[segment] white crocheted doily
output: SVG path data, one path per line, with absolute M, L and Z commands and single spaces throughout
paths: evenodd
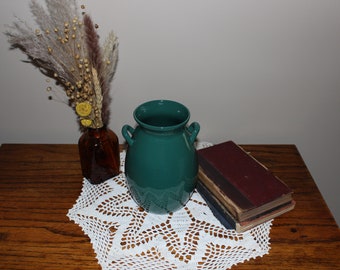
M 170 269 L 192 270 L 197 269 L 212 270 L 227 269 L 234 265 L 256 257 L 268 254 L 270 248 L 269 235 L 272 221 L 267 222 L 243 233 L 238 233 L 234 230 L 228 230 L 216 219 L 199 194 L 195 192 L 184 208 L 168 215 L 158 215 L 147 213 L 139 208 L 130 195 L 125 182 L 125 174 L 121 174 L 98 185 L 92 185 L 84 178 L 82 191 L 74 206 L 69 211 L 67 216 L 82 228 L 85 234 L 89 237 L 99 263 L 104 270 Z M 121 152 L 121 169 L 124 170 L 125 152 Z

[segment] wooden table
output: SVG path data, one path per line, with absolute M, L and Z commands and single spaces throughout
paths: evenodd
M 82 187 L 82 180 L 77 145 L 53 145 L 5 144 L 0 147 L 0 269 L 32 269 L 36 270 L 49 269 L 100 269 L 88 238 L 82 232 L 80 227 L 69 220 L 66 215 L 75 202 L 79 195 Z M 295 191 L 296 209 L 274 220 L 270 235 L 271 239 L 271 248 L 268 255 L 235 266 L 231 269 L 340 269 L 340 231 L 297 149 L 294 145 L 242 145 L 275 174 L 287 183 Z

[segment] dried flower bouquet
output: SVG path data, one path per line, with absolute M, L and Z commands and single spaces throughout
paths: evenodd
M 110 85 L 115 73 L 118 59 L 118 40 L 114 33 L 110 32 L 103 45 L 100 47 L 96 26 L 89 15 L 82 11 L 80 15 L 76 0 L 45 0 L 46 8 L 33 0 L 30 3 L 30 10 L 38 27 L 33 29 L 25 22 L 19 19 L 7 28 L 6 34 L 12 49 L 19 49 L 27 55 L 30 63 L 39 68 L 42 73 L 56 81 L 64 90 L 67 102 L 75 111 L 78 117 L 81 131 L 84 127 L 100 128 L 109 124 L 109 104 L 111 100 L 109 95 Z

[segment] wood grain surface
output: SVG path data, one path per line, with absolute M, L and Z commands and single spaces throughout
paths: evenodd
M 0 147 L 0 269 L 32 269 L 36 270 L 49 269 L 100 269 L 88 237 L 84 235 L 80 227 L 69 220 L 66 215 L 75 202 L 79 195 L 82 187 L 82 179 L 77 145 L 5 144 Z M 268 255 L 239 264 L 231 269 L 340 269 L 340 231 L 298 151 L 294 145 L 241 145 L 249 152 L 291 187 L 295 191 L 293 196 L 296 201 L 296 206 L 294 210 L 274 220 L 270 235 L 271 248 Z

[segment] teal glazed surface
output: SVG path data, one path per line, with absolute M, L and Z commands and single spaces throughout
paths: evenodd
M 137 107 L 133 114 L 138 125 L 134 128 L 128 125 L 124 125 L 122 129 L 122 134 L 128 144 L 125 162 L 125 172 L 128 186 L 132 196 L 137 204 L 149 212 L 163 214 L 176 211 L 184 206 L 190 198 L 196 185 L 198 168 L 197 156 L 194 144 L 200 128 L 199 124 L 195 122 L 187 126 L 190 116 L 189 110 L 183 105 L 177 102 L 168 100 L 153 100 L 145 103 Z

